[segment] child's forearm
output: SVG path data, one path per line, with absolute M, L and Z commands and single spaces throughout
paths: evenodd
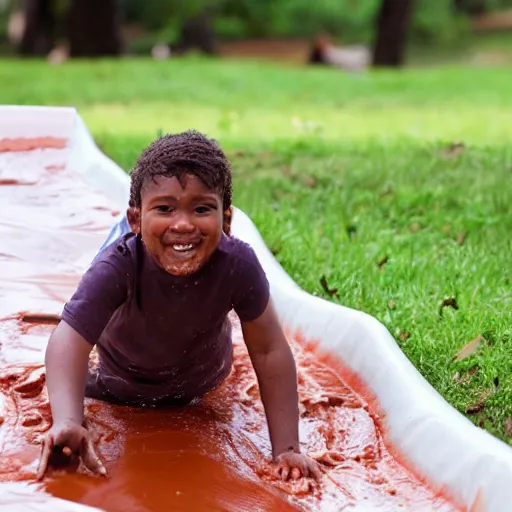
M 287 343 L 283 343 L 277 348 L 265 354 L 258 354 L 253 356 L 253 364 L 258 377 L 261 398 L 266 412 L 270 438 L 274 457 L 286 451 L 294 451 L 299 452 L 299 435 L 298 430 L 299 416 L 296 368 L 292 353 Z
M 50 338 L 46 352 L 45 362 L 46 366 L 46 379 L 53 420 L 54 424 L 68 421 L 72 421 L 81 424 L 83 420 L 83 408 L 85 389 L 85 385 L 88 369 L 89 356 L 92 346 L 81 336 L 65 322 L 61 322 L 55 329 Z

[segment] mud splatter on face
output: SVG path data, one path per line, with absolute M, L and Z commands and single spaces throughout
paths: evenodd
M 222 199 L 217 192 L 209 190 L 201 180 L 193 175 L 183 175 L 181 181 L 174 177 L 156 177 L 144 186 L 140 216 L 140 232 L 143 241 L 157 264 L 171 274 L 178 276 L 188 276 L 198 271 L 209 259 L 218 247 L 223 227 Z

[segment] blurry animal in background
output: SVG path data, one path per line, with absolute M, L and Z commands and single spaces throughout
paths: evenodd
M 353 71 L 360 71 L 365 69 L 371 64 L 371 52 L 365 45 L 354 45 L 341 47 L 333 45 L 327 36 L 318 36 L 314 42 L 308 60 L 308 64 L 325 65 Z

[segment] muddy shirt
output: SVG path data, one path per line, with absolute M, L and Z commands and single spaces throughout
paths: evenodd
M 97 373 L 102 388 L 122 402 L 146 405 L 157 404 L 167 398 L 186 403 L 205 394 L 221 383 L 230 372 L 232 363 L 231 326 L 227 315 L 233 308 L 242 322 L 254 320 L 263 313 L 269 298 L 269 284 L 264 272 L 252 248 L 241 240 L 223 235 L 218 248 L 207 263 L 195 274 L 185 277 L 173 276 L 157 265 L 141 240 L 129 232 L 103 251 L 84 275 L 75 293 L 64 307 L 62 318 L 91 344 L 96 344 L 100 360 Z

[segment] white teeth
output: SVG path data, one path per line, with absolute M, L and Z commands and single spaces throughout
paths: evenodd
M 194 245 L 192 244 L 185 244 L 187 245 L 179 244 L 175 244 L 172 246 L 174 250 L 179 251 L 187 251 L 192 249 Z

